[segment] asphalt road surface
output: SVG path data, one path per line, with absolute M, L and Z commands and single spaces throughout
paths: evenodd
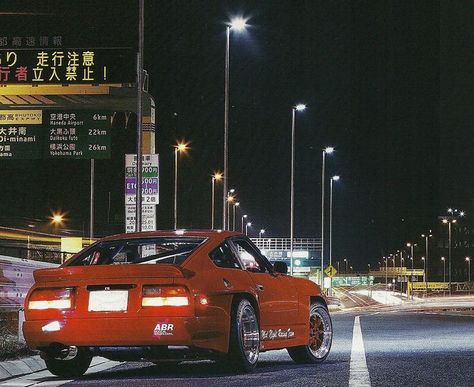
M 173 366 L 156 366 L 152 363 L 129 362 L 125 363 L 107 362 L 92 368 L 86 376 L 73 381 L 54 378 L 46 371 L 31 375 L 21 380 L 10 380 L 0 385 L 21 386 L 178 386 L 293 386 L 474 386 L 474 314 L 451 312 L 412 312 L 394 309 L 380 311 L 349 313 L 338 313 L 333 315 L 334 331 L 334 341 L 330 356 L 322 365 L 298 365 L 293 363 L 285 351 L 270 352 L 262 354 L 256 371 L 251 374 L 237 374 L 224 371 L 216 364 L 211 362 L 188 362 Z
M 353 347 L 355 314 L 334 314 L 334 341 L 331 353 L 326 362 L 320 365 L 295 365 L 285 351 L 262 353 L 256 372 L 247 375 L 223 373 L 216 364 L 210 362 L 186 363 L 171 367 L 162 368 L 149 363 L 125 363 L 105 371 L 94 373 L 66 385 L 128 386 L 132 385 L 149 386 L 249 386 L 280 385 L 302 386 L 329 385 L 340 386 L 369 384 L 373 386 L 419 385 L 474 386 L 474 316 L 444 314 L 393 312 L 388 313 L 376 312 L 359 315 L 360 328 L 367 367 L 364 383 L 364 370 L 360 370 L 360 351 Z

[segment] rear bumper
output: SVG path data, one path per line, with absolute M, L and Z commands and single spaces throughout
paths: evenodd
M 211 317 L 160 317 L 123 318 L 103 318 L 39 320 L 25 321 L 23 325 L 24 336 L 29 346 L 34 349 L 47 347 L 55 342 L 68 346 L 88 346 L 92 347 L 105 346 L 189 346 L 215 350 L 221 352 L 227 352 L 228 346 L 228 329 Z M 48 331 L 48 325 L 53 328 Z

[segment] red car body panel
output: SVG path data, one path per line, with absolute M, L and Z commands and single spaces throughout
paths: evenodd
M 228 352 L 233 297 L 243 295 L 252 301 L 258 314 L 261 332 L 272 332 L 261 343 L 261 351 L 309 344 L 309 310 L 311 298 L 325 299 L 317 285 L 310 281 L 276 273 L 257 273 L 243 270 L 218 267 L 210 260 L 209 253 L 228 238 L 245 237 L 238 233 L 210 231 L 185 231 L 184 236 L 208 238 L 189 257 L 181 266 L 169 264 L 151 264 L 67 266 L 77 255 L 58 268 L 37 270 L 34 274 L 36 282 L 26 297 L 25 310 L 24 335 L 29 346 L 41 349 L 56 343 L 68 346 L 144 346 L 179 345 L 212 350 L 223 353 Z M 128 286 L 128 310 L 121 312 L 88 312 L 89 287 L 104 284 L 108 286 Z M 142 307 L 142 288 L 147 285 L 163 285 L 184 286 L 187 290 L 189 306 Z M 51 309 L 41 310 L 32 310 L 28 308 L 30 297 L 35 290 L 45 288 L 75 288 L 74 305 L 68 310 Z M 101 241 L 108 241 L 124 239 L 163 237 L 178 237 L 175 231 L 158 231 L 149 233 L 124 234 L 105 238 Z M 45 332 L 43 327 L 57 320 L 60 330 Z M 159 328 L 172 326 L 172 332 L 163 331 Z M 202 298 L 206 298 L 207 304 L 201 304 Z M 293 335 L 284 336 L 289 330 Z

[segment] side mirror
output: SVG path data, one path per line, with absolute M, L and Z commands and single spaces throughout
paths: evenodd
M 278 261 L 274 263 L 274 269 L 277 273 L 286 274 L 288 273 L 288 267 L 286 263 L 281 261 Z

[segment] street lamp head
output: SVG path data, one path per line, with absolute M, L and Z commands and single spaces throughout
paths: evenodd
M 235 200 L 235 197 L 233 196 L 228 196 L 227 199 L 228 202 L 231 203 Z
M 470 257 L 465 257 L 465 259 L 468 263 L 470 261 Z
M 443 220 L 442 218 L 442 223 L 445 224 L 449 223 L 448 222 L 448 221 L 445 217 Z
M 175 147 L 178 152 L 184 152 L 189 149 L 188 145 L 189 144 L 182 141 L 177 143 Z
M 421 260 L 424 261 L 425 259 L 425 257 L 421 257 Z
M 240 17 L 235 17 L 237 18 L 233 18 L 230 23 L 230 28 L 238 32 L 245 30 L 245 29 L 247 26 L 246 21 L 244 18 Z
M 453 213 L 453 209 L 452 208 L 448 208 L 447 211 L 449 213 Z
M 235 192 L 235 189 L 231 188 L 233 189 L 230 189 L 229 191 L 231 194 Z
M 265 229 L 261 229 L 260 232 L 262 234 L 264 234 L 265 233 Z
M 407 247 L 411 247 L 413 245 L 411 243 L 407 243 L 406 245 Z
M 325 153 L 327 154 L 331 154 L 335 151 L 334 147 L 328 146 L 330 147 L 326 147 L 324 150 Z
M 460 211 L 459 216 L 461 217 L 465 216 L 465 212 L 464 211 Z
M 298 104 L 295 106 L 295 110 L 298 111 L 304 111 L 306 109 L 306 105 L 304 104 Z
M 57 225 L 62 225 L 64 222 L 64 214 L 63 214 L 59 212 L 52 213 L 52 216 L 50 217 L 51 221 L 52 224 Z
M 236 202 L 235 205 L 236 207 L 240 206 L 240 202 Z
M 338 175 L 336 175 L 332 177 L 332 180 L 335 181 L 339 181 L 340 180 L 340 176 Z
M 246 214 L 242 216 L 244 217 L 242 218 L 247 218 L 249 216 Z
M 213 176 L 213 177 L 215 181 L 219 181 L 222 180 L 223 176 L 224 175 L 220 172 L 215 172 Z
M 249 222 L 247 224 L 248 227 L 252 226 L 252 224 L 253 223 Z
M 458 220 L 454 219 L 453 218 L 452 223 L 456 223 L 457 221 Z
M 445 257 L 441 257 L 441 261 L 445 261 Z

